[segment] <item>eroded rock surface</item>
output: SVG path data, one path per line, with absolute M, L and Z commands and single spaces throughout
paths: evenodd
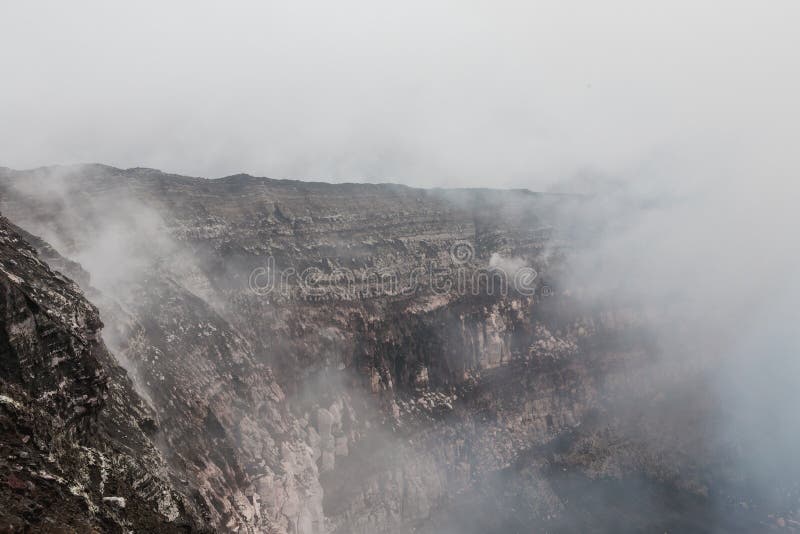
M 138 398 L 126 374 L 107 351 L 100 336 L 101 322 L 96 308 L 87 301 L 76 284 L 48 267 L 14 227 L 4 218 L 0 220 L 0 369 L 0 528 L 47 532 L 91 531 L 120 532 L 154 530 L 167 532 L 201 528 L 196 511 L 151 439 L 159 431 L 155 414 Z
M 155 170 L 81 166 L 0 173 L 0 210 L 25 229 L 45 239 L 35 245 L 43 256 L 80 283 L 101 312 L 109 345 L 130 374 L 156 429 L 151 434 L 169 473 L 176 473 L 186 515 L 217 531 L 294 533 L 483 532 L 674 530 L 703 532 L 731 504 L 743 526 L 770 522 L 766 512 L 740 506 L 745 498 L 722 489 L 718 469 L 729 449 L 704 440 L 704 425 L 714 421 L 712 400 L 703 394 L 705 377 L 714 367 L 706 362 L 664 361 L 650 327 L 661 312 L 621 302 L 595 302 L 561 281 L 572 250 L 587 238 L 561 208 L 580 199 L 512 191 L 427 191 L 392 185 L 306 183 L 238 175 L 216 180 L 168 175 Z M 633 511 L 644 504 L 625 495 L 662 495 L 675 506 L 657 518 Z M 602 510 L 611 501 L 617 507 L 629 506 L 630 524 L 619 523 Z M 94 504 L 119 514 L 122 502 L 93 494 Z M 683 402 L 692 403 L 693 410 L 660 410 Z M 685 413 L 707 413 L 708 417 L 686 420 Z M 505 287 L 494 277 L 502 270 Z M 785 510 L 784 525 L 795 516 Z M 618 500 L 602 501 L 610 491 Z

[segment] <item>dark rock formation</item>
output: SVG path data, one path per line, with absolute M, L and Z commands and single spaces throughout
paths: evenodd
M 57 476 L 82 480 L 81 490 L 99 511 L 62 510 L 74 521 L 124 521 L 114 501 L 102 501 L 110 486 L 85 475 L 92 465 L 81 438 L 113 457 L 117 447 L 139 447 L 128 472 L 162 484 L 174 512 L 144 514 L 161 506 L 116 481 L 114 490 L 142 519 L 176 526 L 197 521 L 219 531 L 315 533 L 603 531 L 677 530 L 703 532 L 731 502 L 739 514 L 739 497 L 724 492 L 714 469 L 724 463 L 723 444 L 712 450 L 702 438 L 705 425 L 714 421 L 713 402 L 702 394 L 708 365 L 663 361 L 652 329 L 653 313 L 633 303 L 589 301 L 561 275 L 572 249 L 592 235 L 564 219 L 564 207 L 584 200 L 519 191 L 421 190 L 392 185 L 330 184 L 272 180 L 242 175 L 213 180 L 175 176 L 148 169 L 80 166 L 0 173 L 0 211 L 83 266 L 64 259 L 39 239 L 33 241 L 44 259 L 79 282 L 101 312 L 108 344 L 130 374 L 143 405 L 97 339 L 98 315 L 71 284 L 36 261 L 39 269 L 71 291 L 58 302 L 86 308 L 79 331 L 90 348 L 73 356 L 74 366 L 40 385 L 21 375 L 16 364 L 5 367 L 3 379 L 17 389 L 7 397 L 25 407 L 66 378 L 85 411 L 61 455 L 75 461 Z M 666 508 L 648 518 L 631 494 L 670 495 Z M 34 479 L 16 473 L 9 486 L 15 507 L 24 506 L 22 486 Z M 687 421 L 684 410 L 660 409 L 684 401 L 709 417 Z M 29 369 L 57 369 L 39 356 L 26 360 Z M 53 409 L 66 422 L 75 401 L 66 400 Z M 22 509 L 10 508 L 20 525 L 30 521 Z M 103 387 L 118 394 L 101 406 Z M 604 511 L 607 503 L 617 507 L 620 517 Z M 7 313 L 6 330 L 20 321 Z
M 47 532 L 109 532 L 148 531 L 180 532 L 198 528 L 196 512 L 150 439 L 159 430 L 155 414 L 138 398 L 126 374 L 107 351 L 99 335 L 102 325 L 98 313 L 73 282 L 48 268 L 9 222 L 3 218 L 0 224 L 0 405 L 0 528 Z M 54 251 L 46 248 L 52 260 L 57 259 Z

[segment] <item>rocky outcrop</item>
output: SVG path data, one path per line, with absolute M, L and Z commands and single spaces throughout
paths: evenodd
M 43 242 L 35 243 L 42 256 L 77 279 L 100 309 L 107 341 L 129 373 L 144 404 L 129 403 L 154 421 L 148 435 L 163 456 L 165 472 L 177 475 L 181 518 L 194 518 L 218 531 L 316 533 L 440 532 L 625 531 L 608 516 L 597 494 L 623 496 L 655 492 L 688 513 L 689 521 L 649 519 L 633 510 L 642 502 L 629 498 L 632 530 L 704 531 L 697 526 L 738 500 L 724 491 L 713 471 L 725 447 L 704 448 L 699 421 L 686 421 L 681 410 L 659 410 L 667 403 L 689 402 L 712 415 L 714 401 L 703 394 L 703 379 L 714 368 L 662 359 L 650 326 L 661 317 L 632 303 L 595 302 L 564 282 L 562 271 L 585 235 L 563 218 L 563 205 L 583 200 L 521 191 L 422 190 L 392 185 L 308 183 L 238 175 L 216 180 L 169 175 L 154 170 L 82 166 L 21 171 L 0 170 L 0 211 L 83 266 L 64 260 Z M 118 510 L 119 500 L 104 501 L 94 485 L 91 501 Z
M 136 368 L 143 389 L 164 424 L 165 454 L 188 481 L 208 523 L 231 530 L 323 533 L 322 490 L 318 482 L 318 469 L 306 440 L 308 421 L 294 416 L 288 409 L 284 392 L 265 363 L 256 359 L 248 342 L 204 302 L 173 282 L 152 279 L 144 286 L 132 289 L 130 321 L 121 336 L 125 341 L 120 353 Z
M 199 530 L 198 515 L 152 441 L 160 431 L 155 414 L 139 399 L 125 373 L 107 351 L 99 334 L 102 326 L 98 313 L 73 282 L 48 268 L 8 221 L 0 218 L 0 432 L 0 523 L 3 529 L 50 532 L 86 531 L 123 532 Z

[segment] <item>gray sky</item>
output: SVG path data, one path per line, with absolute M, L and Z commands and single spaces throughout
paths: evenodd
M 794 1 L 646 2 L 635 0 L 598 2 L 422 1 L 344 1 L 190 2 L 4 2 L 0 8 L 0 165 L 21 168 L 57 163 L 100 162 L 123 167 L 146 166 L 179 173 L 214 177 L 242 171 L 271 177 L 396 181 L 416 185 L 474 185 L 566 188 L 587 176 L 634 176 L 655 168 L 684 174 L 731 161 L 726 154 L 752 154 L 755 144 L 792 143 L 796 138 L 800 84 L 797 27 L 800 4 Z

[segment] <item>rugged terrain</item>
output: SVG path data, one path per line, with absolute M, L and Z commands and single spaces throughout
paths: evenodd
M 136 394 L 127 375 L 108 352 L 99 335 L 102 325 L 96 308 L 89 303 L 74 283 L 48 267 L 23 238 L 24 232 L 0 218 L 0 274 L 3 326 L 0 336 L 2 376 L 0 380 L 0 440 L 3 487 L 0 496 L 3 529 L 29 529 L 49 532 L 88 531 L 126 532 L 131 527 L 175 532 L 200 526 L 193 504 L 175 487 L 175 473 L 169 469 L 151 439 L 159 430 L 153 413 Z
M 520 191 L 414 189 L 395 185 L 333 184 L 273 180 L 242 175 L 213 180 L 170 175 L 153 170 L 86 165 L 22 171 L 0 170 L 0 211 L 25 231 L 4 223 L 2 248 L 4 305 L 2 388 L 3 505 L 0 522 L 16 527 L 58 523 L 66 529 L 199 530 L 282 533 L 675 531 L 696 532 L 793 528 L 797 502 L 790 492 L 766 504 L 750 499 L 739 474 L 726 471 L 726 456 L 736 449 L 711 438 L 718 410 L 705 384 L 715 359 L 664 359 L 664 312 L 634 302 L 593 300 L 567 276 L 570 256 L 593 236 L 590 228 L 573 216 L 585 199 Z M 669 346 L 690 352 L 698 348 L 681 345 L 680 323 Z

